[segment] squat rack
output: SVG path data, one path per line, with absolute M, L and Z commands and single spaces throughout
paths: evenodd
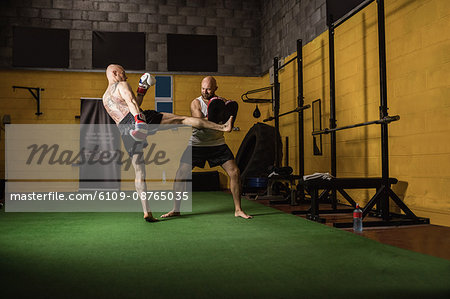
M 298 39 L 296 43 L 297 47 L 297 55 L 281 65 L 280 65 L 278 56 L 273 58 L 273 84 L 270 86 L 249 91 L 243 94 L 241 98 L 244 102 L 253 103 L 263 103 L 272 102 L 272 108 L 274 115 L 263 120 L 263 122 L 266 122 L 274 120 L 274 126 L 277 133 L 279 136 L 279 118 L 292 113 L 298 113 L 298 152 L 299 162 L 298 169 L 299 175 L 280 176 L 279 179 L 286 179 L 292 182 L 304 176 L 304 118 L 303 111 L 311 107 L 310 105 L 304 105 L 303 89 L 302 40 Z M 297 107 L 290 111 L 280 114 L 280 91 L 279 72 L 285 67 L 295 60 L 297 61 L 297 74 L 298 84 Z M 272 90 L 272 99 L 258 99 L 248 98 L 249 94 L 265 91 Z M 278 152 L 279 146 L 279 141 L 277 137 L 275 137 L 275 167 L 280 168 L 280 161 L 279 157 L 281 153 Z M 278 203 L 285 203 L 296 204 L 296 197 L 294 192 L 291 192 L 291 198 L 290 202 L 286 201 L 278 201 Z M 300 200 L 304 200 L 305 196 L 303 186 L 300 185 L 298 190 L 297 190 L 300 196 Z
M 369 212 L 372 213 L 372 209 L 376 204 L 377 210 L 375 216 L 381 217 L 383 221 L 368 222 L 364 222 L 364 226 L 394 225 L 417 224 L 422 224 L 429 223 L 429 219 L 417 217 L 395 193 L 391 187 L 391 180 L 389 176 L 388 126 L 390 122 L 397 121 L 401 118 L 398 115 L 394 116 L 388 116 L 387 94 L 386 61 L 385 24 L 384 0 L 377 0 L 379 59 L 380 101 L 379 111 L 380 113 L 380 119 L 348 126 L 336 127 L 335 90 L 335 73 L 334 50 L 334 34 L 336 28 L 375 0 L 366 0 L 336 21 L 333 20 L 333 16 L 329 15 L 328 21 L 329 33 L 329 55 L 330 77 L 330 117 L 329 124 L 330 128 L 319 131 L 312 132 L 313 135 L 326 134 L 330 134 L 331 144 L 331 172 L 332 176 L 336 177 L 336 131 L 374 124 L 381 124 L 381 157 L 382 168 L 381 187 L 363 209 L 363 219 Z M 391 213 L 389 210 L 389 197 L 406 214 L 404 215 Z M 335 223 L 334 227 L 351 227 L 352 223 Z M 333 202 L 336 202 L 336 189 L 332 191 Z M 391 221 L 394 216 L 402 219 L 398 221 Z M 364 180 L 367 178 L 362 178 L 359 180 Z
M 279 118 L 281 117 L 295 112 L 298 113 L 298 160 L 299 158 L 298 172 L 298 176 L 291 176 L 291 182 L 293 177 L 298 177 L 302 178 L 304 175 L 304 116 L 303 111 L 311 107 L 310 105 L 304 105 L 303 84 L 303 64 L 302 43 L 302 39 L 297 39 L 297 55 L 282 65 L 279 65 L 279 58 L 275 56 L 273 62 L 274 76 L 273 85 L 274 89 L 273 94 L 273 108 L 274 114 L 273 116 L 263 120 L 263 122 L 274 120 L 276 130 L 279 134 Z M 279 71 L 295 60 L 297 61 L 297 84 L 298 88 L 297 103 L 297 107 L 293 110 L 280 114 L 280 92 Z M 305 195 L 303 185 L 299 185 L 298 192 L 300 201 L 304 201 Z M 291 192 L 291 197 L 290 204 L 296 204 L 296 197 L 294 192 Z M 278 140 L 277 138 L 275 147 L 276 151 L 276 157 L 278 157 Z M 280 167 L 280 161 L 276 158 L 275 167 Z
M 272 107 L 274 115 L 263 120 L 265 122 L 275 120 L 275 129 L 279 134 L 280 128 L 280 117 L 296 112 L 298 115 L 298 161 L 298 175 L 279 176 L 279 179 L 289 180 L 292 185 L 295 180 L 302 178 L 305 174 L 304 128 L 304 120 L 303 111 L 311 107 L 311 105 L 304 105 L 303 88 L 303 50 L 302 39 L 297 39 L 297 55 L 281 65 L 279 65 L 279 58 L 274 56 L 273 63 L 273 98 Z M 280 88 L 279 73 L 282 69 L 295 60 L 297 61 L 297 84 L 298 88 L 297 95 L 297 107 L 290 111 L 280 114 Z M 270 202 L 276 204 L 287 203 L 293 205 L 297 205 L 297 195 L 299 195 L 299 202 L 304 201 L 305 197 L 305 191 L 303 185 L 299 184 L 296 193 L 292 187 L 290 194 L 290 202 L 288 199 L 279 201 L 278 199 Z M 275 142 L 275 149 L 276 153 L 275 157 L 279 157 L 278 148 L 278 138 Z M 280 160 L 276 159 L 275 162 L 275 167 L 280 168 Z
M 262 121 L 265 122 L 275 120 L 275 127 L 278 133 L 279 131 L 279 118 L 286 115 L 296 112 L 298 113 L 298 125 L 299 155 L 299 175 L 304 176 L 304 119 L 303 110 L 310 108 L 310 105 L 304 105 L 303 88 L 302 46 L 302 41 L 300 38 L 297 42 L 297 55 L 282 65 L 279 65 L 279 58 L 274 56 L 273 65 L 274 72 L 273 95 L 273 107 L 274 115 Z M 280 114 L 280 92 L 279 71 L 295 60 L 297 60 L 297 74 L 298 84 L 297 107 L 293 110 Z M 280 167 L 278 159 L 276 161 L 276 167 Z M 275 148 L 278 149 L 278 144 Z

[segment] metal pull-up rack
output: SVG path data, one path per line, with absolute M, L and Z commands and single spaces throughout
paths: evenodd
M 304 105 L 303 86 L 303 62 L 302 41 L 300 38 L 297 42 L 297 55 L 281 65 L 279 65 L 279 58 L 275 57 L 273 61 L 274 76 L 273 81 L 274 81 L 273 85 L 274 89 L 273 94 L 273 109 L 274 115 L 269 119 L 275 121 L 275 127 L 277 132 L 279 132 L 279 117 L 295 112 L 298 112 L 298 137 L 299 143 L 298 147 L 299 153 L 299 176 L 304 176 L 304 119 L 303 110 L 310 108 L 310 105 Z M 298 85 L 297 108 L 291 111 L 281 114 L 280 113 L 280 94 L 279 71 L 291 63 L 296 60 L 297 62 L 297 75 Z M 276 167 L 280 167 L 278 158 L 276 160 Z M 278 149 L 278 144 L 276 144 L 276 149 Z M 303 189 L 302 191 L 299 193 L 303 193 Z
M 389 225 L 418 224 L 429 223 L 429 219 L 418 217 L 406 206 L 391 188 L 392 180 L 389 175 L 388 124 L 401 118 L 397 115 L 393 116 L 388 116 L 387 93 L 386 59 L 385 24 L 384 0 L 366 0 L 354 8 L 342 17 L 335 21 L 332 15 L 328 15 L 329 39 L 330 97 L 330 128 L 318 131 L 313 131 L 312 135 L 330 134 L 331 172 L 332 177 L 336 177 L 336 131 L 375 124 L 381 125 L 381 164 L 382 172 L 381 183 L 375 195 L 363 209 L 363 216 L 367 215 L 376 204 L 377 208 L 377 214 L 383 221 L 378 221 L 376 225 Z M 336 127 L 335 90 L 335 70 L 334 47 L 334 31 L 340 25 L 374 1 L 377 2 L 378 34 L 379 68 L 380 96 L 380 119 L 341 127 Z M 389 212 L 389 197 L 406 215 L 396 214 Z M 352 223 L 334 223 L 338 227 L 351 227 Z M 336 202 L 336 186 L 332 187 L 332 201 Z M 403 220 L 396 222 L 390 221 L 394 217 L 398 217 Z M 359 178 L 359 181 L 367 181 L 369 178 Z M 347 188 L 356 187 L 350 184 Z M 316 189 L 322 187 L 316 185 Z
M 295 112 L 298 114 L 298 153 L 299 161 L 298 170 L 299 174 L 295 176 L 290 176 L 292 180 L 303 177 L 304 173 L 304 120 L 303 111 L 311 107 L 311 105 L 304 105 L 303 91 L 302 40 L 298 38 L 297 43 L 297 55 L 285 63 L 280 65 L 278 56 L 273 58 L 273 84 L 270 86 L 248 91 L 241 96 L 242 100 L 247 103 L 272 103 L 272 107 L 273 115 L 263 120 L 263 122 L 274 121 L 274 125 L 276 133 L 274 142 L 275 144 L 275 167 L 280 169 L 281 153 L 279 152 L 280 142 L 278 138 L 279 134 L 279 118 Z M 280 114 L 280 94 L 279 71 L 294 61 L 297 61 L 298 96 L 297 97 L 297 107 L 290 111 Z M 249 98 L 248 95 L 260 92 L 269 91 L 268 90 L 272 91 L 272 99 L 265 99 Z M 303 187 L 299 186 L 298 193 L 301 201 L 305 196 Z M 291 198 L 291 202 L 295 202 L 295 198 Z

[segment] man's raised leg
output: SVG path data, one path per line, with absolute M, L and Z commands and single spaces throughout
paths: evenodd
M 211 129 L 219 131 L 227 132 L 231 132 L 232 128 L 232 121 L 233 117 L 231 116 L 228 121 L 224 124 L 218 124 L 208 121 L 204 119 L 195 117 L 181 116 L 173 114 L 167 113 L 162 113 L 163 117 L 160 124 L 180 124 L 189 125 L 195 128 L 202 129 Z

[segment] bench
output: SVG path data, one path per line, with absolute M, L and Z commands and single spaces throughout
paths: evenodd
M 332 203 L 332 210 L 319 210 L 319 202 L 324 201 L 328 196 L 331 191 L 338 192 L 348 201 L 353 208 L 356 207 L 356 203 L 344 189 L 376 189 L 376 193 L 373 198 L 377 196 L 383 185 L 383 178 L 334 178 L 330 180 L 325 179 L 301 180 L 299 182 L 311 196 L 311 206 L 309 210 L 305 211 L 293 211 L 292 214 L 307 214 L 308 219 L 320 222 L 324 222 L 324 219 L 320 218 L 319 214 L 336 213 L 343 213 L 352 212 L 354 209 L 337 209 L 335 199 Z M 389 178 L 388 185 L 395 184 L 399 181 L 394 178 Z M 369 211 L 364 211 L 363 216 L 364 217 Z M 324 190 L 319 194 L 319 190 Z

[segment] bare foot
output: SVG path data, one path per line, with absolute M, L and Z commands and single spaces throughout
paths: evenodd
M 240 211 L 235 211 L 235 217 L 241 217 L 245 219 L 249 219 L 253 218 L 252 216 L 248 215 L 243 211 L 242 210 Z
M 145 218 L 144 216 L 144 220 L 147 222 L 151 222 L 150 223 L 154 222 L 158 222 L 160 220 L 156 219 L 158 218 L 150 217 Z
M 144 220 L 148 222 L 155 222 L 159 221 L 158 219 L 153 217 L 152 214 L 153 213 L 144 213 Z
M 162 218 L 166 218 L 178 216 L 182 215 L 180 213 L 180 212 L 171 211 L 165 214 L 160 216 Z
M 222 131 L 227 132 L 231 132 L 231 131 L 233 127 L 233 123 L 232 125 L 233 120 L 233 116 L 230 116 L 230 117 L 227 122 L 223 125 L 222 130 Z

